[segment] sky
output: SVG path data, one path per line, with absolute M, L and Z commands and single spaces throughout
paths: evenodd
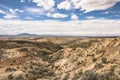
M 43 35 L 49 34 L 54 35 L 67 35 L 86 36 L 111 36 L 115 35 L 116 36 L 120 36 L 120 0 L 0 0 L 0 35 L 6 34 L 13 35 L 23 33 L 27 33 Z

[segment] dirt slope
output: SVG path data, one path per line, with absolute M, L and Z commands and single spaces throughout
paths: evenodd
M 0 80 L 120 80 L 120 38 L 83 38 L 85 39 L 71 37 L 69 38 L 61 38 L 57 37 L 59 38 L 45 38 L 41 39 L 37 38 L 33 38 L 30 40 L 16 40 L 0 40 Z

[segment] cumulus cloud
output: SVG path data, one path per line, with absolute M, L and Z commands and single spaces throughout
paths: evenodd
M 25 11 L 19 9 L 15 9 L 16 12 L 21 12 L 21 13 Z
M 23 19 L 31 20 L 35 18 L 32 17 L 28 16 Z
M 76 21 L 70 21 L 66 22 L 62 21 L 64 22 L 58 21 L 48 21 L 50 20 L 44 21 L 34 21 L 30 20 L 28 21 L 12 20 L 0 20 L 0 32 L 1 32 L 0 34 L 14 34 L 23 33 L 28 32 L 26 33 L 41 34 L 46 34 L 63 35 L 74 35 L 85 36 L 85 35 L 89 36 L 93 36 L 104 35 L 104 36 L 109 35 L 120 35 L 120 31 L 119 31 L 120 29 L 119 24 L 120 26 L 120 21 L 118 20 L 92 20 Z
M 25 11 L 18 9 L 9 9 L 9 12 L 12 14 L 17 14 L 17 12 L 21 12 L 21 13 Z
M 25 11 L 18 9 L 9 9 L 9 12 L 5 13 L 7 12 L 4 12 L 5 16 L 3 17 L 6 19 L 15 19 L 19 18 L 18 14 L 16 13 L 21 12 L 21 13 Z
M 107 11 L 102 14 L 107 14 L 111 13 Z
M 53 8 L 48 10 L 41 8 L 28 7 L 24 9 L 26 10 L 24 11 L 26 11 L 30 14 L 35 15 L 33 16 L 38 15 L 46 15 L 46 13 L 50 12 L 54 12 L 54 9 Z
M 31 13 L 40 14 L 44 12 L 44 10 L 40 8 L 34 8 L 30 7 L 32 8 L 26 8 L 26 12 L 27 11 Z
M 85 18 L 90 19 L 95 19 L 95 17 L 93 16 L 88 16 Z
M 57 8 L 60 9 L 70 10 L 72 7 L 71 2 L 67 0 L 68 1 L 64 1 L 57 5 Z
M 64 1 L 59 4 L 58 5 L 58 9 L 64 9 L 69 10 L 73 8 L 74 9 L 80 9 L 86 12 L 88 12 L 96 10 L 105 10 L 115 5 L 119 0 L 103 0 L 105 1 L 97 0 L 66 0 Z
M 33 0 L 33 2 L 37 3 L 37 6 L 42 7 L 45 9 L 50 9 L 54 7 L 55 5 L 55 1 L 53 0 Z
M 3 17 L 6 19 L 12 19 L 15 18 L 13 19 L 18 18 L 18 16 L 10 14 L 8 14 Z
M 59 13 L 55 13 L 51 14 L 53 13 L 48 13 L 47 15 L 48 17 L 59 18 L 65 18 L 69 16 L 64 14 Z
M 6 14 L 6 12 L 0 9 L 0 13 L 2 14 Z
M 20 0 L 20 2 L 25 2 L 25 0 Z
M 78 18 L 79 17 L 75 14 L 72 14 L 71 17 L 72 20 L 77 20 Z
M 85 12 L 88 12 L 96 10 L 104 10 L 109 8 L 115 5 L 117 2 L 116 0 L 106 0 L 102 1 L 98 0 L 90 0 L 92 1 L 88 0 L 82 0 L 80 3 L 82 10 L 85 10 Z M 92 5 L 91 6 L 91 4 L 92 4 Z

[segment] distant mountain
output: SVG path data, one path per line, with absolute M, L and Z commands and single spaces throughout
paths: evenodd
M 0 37 L 4 37 L 5 36 L 6 37 L 13 36 L 15 35 L 11 35 L 5 34 L 4 35 L 0 35 Z
M 5 37 L 3 36 L 8 37 L 12 37 L 16 36 L 21 37 L 29 37 L 36 36 L 34 37 L 38 36 L 41 37 L 46 36 L 44 37 L 55 36 L 71 36 L 72 38 L 72 36 L 85 37 L 91 37 L 95 38 L 96 37 L 101 38 L 105 37 L 109 38 L 113 38 L 120 37 L 116 35 L 118 34 L 110 35 L 103 35 L 97 34 L 97 36 L 95 35 L 90 36 L 92 35 L 79 35 L 81 36 L 77 35 L 60 35 L 46 34 L 37 34 L 25 33 L 21 33 L 19 34 L 14 35 L 8 34 L 6 34 L 0 35 L 0 37 Z
M 10 37 L 19 36 L 24 37 L 35 36 L 39 36 L 41 35 L 27 33 L 20 33 L 22 34 L 10 35 L 8 34 L 0 35 L 2 38 L 2 36 L 5 37 L 3 36 Z
M 40 36 L 36 34 L 25 33 L 21 33 L 21 34 L 14 35 L 17 36 Z

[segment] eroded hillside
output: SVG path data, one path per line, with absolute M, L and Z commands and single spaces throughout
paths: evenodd
M 64 38 L 59 37 L 55 38 L 47 38 L 43 37 L 45 38 L 36 38 L 20 39 L 5 39 L 7 40 L 1 39 L 0 42 L 0 80 L 120 80 L 120 38 L 87 38 L 71 37 L 67 38 L 63 37 Z

